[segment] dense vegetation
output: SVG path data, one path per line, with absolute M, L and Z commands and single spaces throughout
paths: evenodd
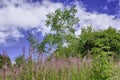
M 120 76 L 119 64 L 120 52 L 120 31 L 110 27 L 104 30 L 97 30 L 95 29 L 91 26 L 85 26 L 85 27 L 81 29 L 81 34 L 78 36 L 75 35 L 75 28 L 78 27 L 79 19 L 75 15 L 77 11 L 74 6 L 69 9 L 59 10 L 61 9 L 59 9 L 54 12 L 47 15 L 46 26 L 50 27 L 51 29 L 51 33 L 46 35 L 42 41 L 39 41 L 34 35 L 30 34 L 29 35 L 28 40 L 30 44 L 29 54 L 28 58 L 25 59 L 24 53 L 15 59 L 16 64 L 12 65 L 7 68 L 7 73 L 5 68 L 4 68 L 0 70 L 4 73 L 2 75 L 0 72 L 1 76 L 1 80 L 52 80 L 119 80 Z M 1 54 L 0 57 L 0 65 L 1 69 L 4 64 L 5 64 L 4 59 Z M 49 53 L 47 52 L 52 52 L 52 54 L 48 56 L 47 55 L 47 59 L 43 61 L 43 58 L 42 58 L 44 54 Z M 35 56 L 37 57 L 32 57 Z
M 2 55 L 1 53 L 0 56 L 0 68 L 3 68 L 6 64 L 6 66 L 10 66 L 11 64 L 11 62 L 9 56 L 7 56 L 7 53 L 3 51 Z

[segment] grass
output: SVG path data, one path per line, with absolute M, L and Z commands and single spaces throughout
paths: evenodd
M 9 68 L 7 68 L 6 72 L 4 72 L 5 71 L 1 69 L 0 72 L 0 80 L 94 80 L 92 79 L 91 79 L 91 75 L 92 71 L 91 70 L 92 66 L 91 64 L 91 60 L 89 57 L 88 59 L 86 58 L 83 59 L 70 57 L 71 58 L 61 58 L 59 59 L 53 58 L 49 60 L 47 60 L 44 62 L 39 61 L 38 63 L 32 62 L 33 61 L 29 61 L 23 62 L 25 63 L 20 66 L 21 67 L 12 66 Z M 120 62 L 116 62 L 118 63 L 114 63 L 113 66 L 114 72 L 113 77 L 110 78 L 110 80 L 119 80 L 120 78 Z M 2 73 L 5 73 L 5 77 L 4 78 L 4 74 Z

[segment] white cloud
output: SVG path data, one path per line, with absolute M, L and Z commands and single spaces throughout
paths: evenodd
M 38 30 L 43 32 L 43 36 L 47 30 L 48 33 L 51 30 L 48 28 L 46 28 L 45 24 L 46 14 L 50 13 L 54 11 L 59 8 L 62 8 L 63 6 L 63 5 L 59 3 L 55 3 L 45 0 L 40 3 L 29 3 L 25 0 L 0 0 L 0 6 L 2 6 L 2 8 L 0 8 L 0 43 L 5 43 L 7 39 L 11 37 L 16 40 L 20 40 L 18 39 L 24 36 L 22 35 L 24 34 L 20 33 L 19 29 L 28 30 L 32 29 L 33 28 L 38 28 Z
M 77 12 L 76 16 L 80 18 L 80 23 L 78 23 L 82 26 L 81 27 L 84 27 L 86 25 L 91 25 L 96 29 L 105 29 L 109 27 L 110 26 L 111 26 L 117 29 L 120 29 L 120 18 L 117 19 L 116 20 L 114 15 L 101 14 L 96 12 L 87 12 L 84 8 L 80 8 L 82 7 L 78 5 L 80 4 L 76 3 L 78 12 Z M 78 32 L 76 32 L 77 35 L 81 33 L 80 32 L 78 29 Z M 78 28 L 80 29 L 82 28 Z
M 5 28 L 5 29 L 0 27 L 0 43 L 3 44 L 5 45 L 3 46 L 11 45 L 11 43 L 9 44 L 6 43 L 6 40 L 11 39 L 15 39 L 16 41 L 20 40 L 18 39 L 25 36 L 19 32 L 18 29 L 12 28 Z M 3 29 L 3 30 L 2 31 L 2 29 Z M 12 44 L 13 44 L 13 43 L 12 42 Z

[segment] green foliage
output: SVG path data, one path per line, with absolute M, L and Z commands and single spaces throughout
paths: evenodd
M 1 54 L 0 55 L 0 68 L 4 68 L 3 67 L 6 63 L 8 67 L 9 66 L 11 65 L 11 61 L 9 57 L 9 56 Z
M 2 80 L 2 77 L 0 75 L 0 80 Z
M 2 55 L 0 55 L 0 67 L 1 69 L 4 64 L 4 59 Z
M 93 58 L 92 65 L 92 69 L 91 74 L 92 72 L 91 79 L 92 80 L 110 80 L 113 74 L 113 69 L 112 65 L 108 60 L 108 56 L 106 52 L 100 52 L 100 54 L 98 54 Z
M 15 57 L 16 66 L 20 67 L 23 63 L 25 60 L 24 61 L 24 57 L 25 56 L 22 55 L 18 56 L 16 59 Z
M 52 47 L 53 47 L 57 48 L 56 52 L 60 55 L 65 54 L 63 53 L 61 54 L 60 52 L 64 50 L 63 48 L 65 43 L 67 44 L 66 46 L 73 44 L 72 41 L 73 43 L 76 39 L 75 34 L 74 35 L 75 31 L 75 30 L 74 26 L 78 24 L 79 20 L 79 19 L 75 17 L 75 13 L 78 11 L 74 8 L 76 7 L 73 7 L 69 9 L 64 9 L 63 11 L 59 9 L 57 10 L 53 13 L 48 14 L 47 16 L 46 25 L 51 28 L 51 32 L 55 32 L 53 33 L 47 34 L 43 40 L 43 42 L 39 45 L 39 49 L 43 49 L 43 51 L 50 51 Z M 46 49 L 46 45 L 47 47 L 49 49 Z
M 95 31 L 91 28 L 93 27 L 86 27 L 88 28 L 83 28 L 80 36 L 79 47 L 79 49 L 83 56 L 87 54 L 89 50 L 91 54 L 97 53 L 93 51 L 95 50 L 93 49 L 100 49 L 101 47 L 102 51 L 107 52 L 107 51 L 112 52 L 113 52 L 118 55 L 119 55 L 120 51 L 120 35 L 119 31 L 115 30 L 114 28 L 110 27 L 108 29 L 104 30 L 97 30 Z

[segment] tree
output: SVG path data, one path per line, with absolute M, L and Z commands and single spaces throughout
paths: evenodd
M 76 18 L 75 15 L 75 13 L 78 11 L 74 8 L 76 7 L 71 7 L 70 9 L 66 9 L 62 11 L 62 10 L 59 9 L 57 10 L 53 13 L 48 14 L 47 17 L 46 23 L 47 27 L 50 27 L 52 32 L 55 32 L 53 33 L 47 34 L 40 45 L 39 44 L 38 49 L 42 49 L 44 51 L 50 51 L 52 47 L 53 47 L 57 48 L 56 53 L 60 54 L 61 50 L 63 50 L 64 44 L 68 44 L 65 46 L 68 46 L 72 44 L 73 44 L 74 40 L 76 40 L 75 31 L 74 26 L 78 24 L 79 20 L 79 18 Z M 47 45 L 47 50 L 46 48 Z
M 87 27 L 89 28 L 83 28 L 80 36 L 79 47 L 79 49 L 80 51 L 83 56 L 87 54 L 88 52 L 88 51 L 92 54 L 94 54 L 98 52 L 102 49 L 102 51 L 107 52 L 112 52 L 117 54 L 118 56 L 120 52 L 120 32 L 115 29 L 111 27 L 107 28 L 109 29 L 103 30 L 92 30 L 92 27 Z

